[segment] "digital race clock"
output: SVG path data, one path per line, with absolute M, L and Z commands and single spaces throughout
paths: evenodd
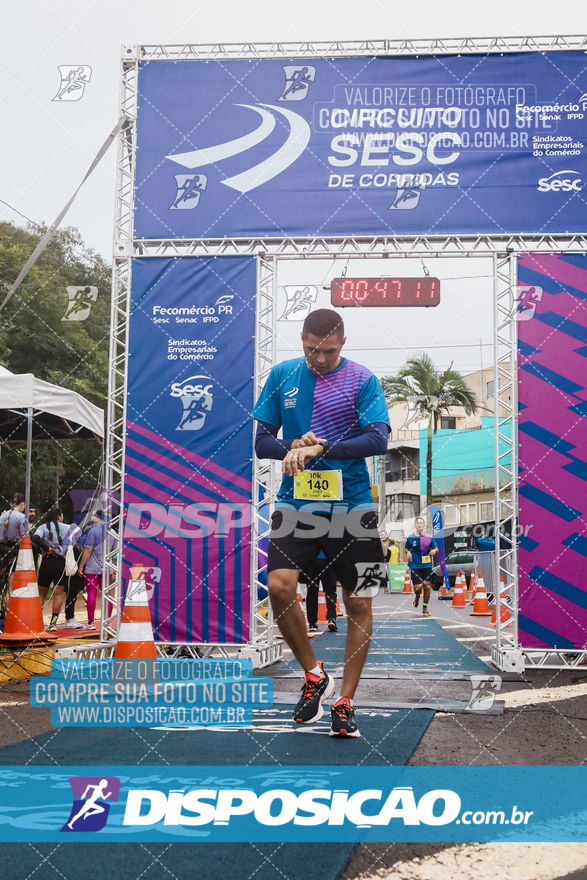
M 353 278 L 344 277 L 331 279 L 331 305 L 341 307 L 374 307 L 397 306 L 409 307 L 420 306 L 428 307 L 440 305 L 440 282 L 438 278 L 428 277 L 417 278 L 413 277 Z

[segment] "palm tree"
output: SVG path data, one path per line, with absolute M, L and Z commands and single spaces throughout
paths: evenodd
M 463 377 L 460 373 L 452 369 L 452 362 L 444 372 L 440 371 L 428 354 L 423 353 L 418 356 L 410 357 L 396 376 L 384 376 L 381 381 L 388 405 L 392 406 L 397 403 L 411 404 L 415 409 L 415 419 L 428 419 L 426 464 L 427 474 L 427 506 L 432 503 L 432 435 L 436 433 L 440 418 L 454 407 L 463 407 L 467 415 L 474 415 L 478 408 L 477 397 L 467 386 Z

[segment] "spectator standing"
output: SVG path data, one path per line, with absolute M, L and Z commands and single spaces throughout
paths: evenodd
M 57 621 L 64 602 L 64 593 L 67 583 L 65 568 L 67 545 L 66 539 L 71 527 L 63 522 L 63 515 L 60 508 L 54 506 L 45 516 L 43 524 L 36 531 L 34 537 L 38 538 L 43 553 L 43 557 L 38 575 L 39 592 L 43 608 L 50 588 L 54 586 L 51 620 L 47 627 L 47 631 L 54 631 L 57 625 Z
M 99 510 L 92 515 L 92 525 L 85 535 L 83 542 L 84 547 L 78 570 L 78 576 L 85 576 L 85 581 L 87 596 L 87 607 L 88 621 L 86 629 L 91 631 L 95 630 L 95 613 L 97 594 L 100 587 L 104 563 L 104 550 L 108 533 L 108 528 L 104 516 Z

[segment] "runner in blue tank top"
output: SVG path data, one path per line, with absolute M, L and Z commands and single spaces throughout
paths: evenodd
M 294 710 L 294 720 L 299 724 L 317 722 L 323 715 L 322 701 L 334 693 L 334 680 L 315 659 L 306 629 L 303 613 L 296 599 L 296 587 L 300 570 L 306 572 L 322 550 L 342 586 L 348 621 L 345 667 L 340 698 L 332 708 L 331 736 L 359 736 L 352 702 L 368 651 L 372 624 L 371 599 L 385 582 L 387 573 L 378 532 L 365 457 L 386 454 L 389 425 L 387 406 L 380 382 L 368 369 L 341 356 L 341 350 L 346 340 L 342 319 L 332 310 L 321 309 L 311 313 L 304 322 L 302 334 L 303 357 L 274 366 L 252 413 L 259 423 L 255 447 L 258 458 L 282 460 L 283 478 L 271 524 L 268 554 L 268 589 L 275 617 L 283 636 L 306 674 L 301 698 Z M 342 497 L 335 501 L 327 493 L 342 480 Z M 309 470 L 317 474 L 308 485 L 305 472 Z

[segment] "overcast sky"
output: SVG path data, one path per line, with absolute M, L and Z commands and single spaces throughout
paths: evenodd
M 0 219 L 25 224 L 22 215 L 36 222 L 50 223 L 67 201 L 118 118 L 120 49 L 123 43 L 203 43 L 252 41 L 333 40 L 499 35 L 579 34 L 583 24 L 577 2 L 510 0 L 479 0 L 475 2 L 419 0 L 401 4 L 387 0 L 298 0 L 294 2 L 183 0 L 166 3 L 155 0 L 24 0 L 20 3 L 3 4 L 2 52 L 0 96 L 4 135 L 0 144 Z M 400 366 L 408 352 L 405 334 L 419 328 L 416 345 L 455 345 L 454 351 L 441 347 L 430 351 L 442 367 L 452 360 L 466 373 L 490 362 L 490 267 L 486 260 L 438 261 L 429 270 L 443 279 L 442 305 L 417 316 L 404 310 L 399 323 L 373 310 L 354 321 L 349 346 L 372 346 L 368 365 L 379 373 Z M 84 186 L 64 223 L 78 227 L 87 243 L 110 260 L 115 190 L 115 152 L 113 148 Z M 82 100 L 68 103 L 53 101 L 59 85 L 58 65 L 89 65 L 93 71 Z M 327 263 L 297 264 L 281 266 L 279 284 L 327 284 L 329 276 L 341 274 Z M 280 323 L 280 359 L 295 343 L 294 325 L 283 331 Z M 421 275 L 421 267 L 413 261 L 404 261 L 401 270 L 404 275 Z M 348 275 L 358 275 L 366 269 L 354 261 Z M 328 292 L 320 290 L 320 305 L 329 305 Z M 396 348 L 383 356 L 377 346 Z M 359 347 L 353 355 L 367 363 Z M 387 272 L 401 271 L 388 265 Z

